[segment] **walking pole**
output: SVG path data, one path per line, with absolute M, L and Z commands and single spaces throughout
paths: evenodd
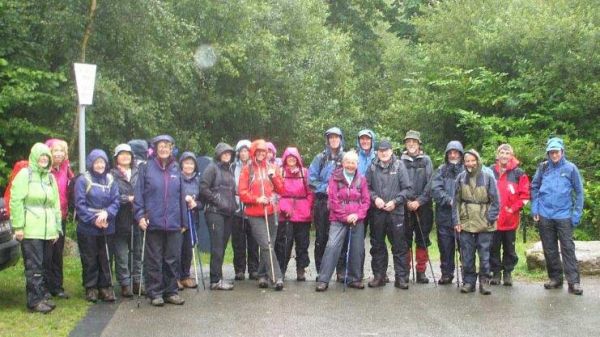
M 346 258 L 346 264 L 344 280 L 343 292 L 345 292 L 347 287 L 348 280 L 349 262 L 350 253 L 351 243 L 352 231 L 354 230 L 351 228 L 349 228 L 348 233 L 348 242 Z
M 194 239 L 197 239 L 195 233 L 194 223 L 193 223 L 191 214 L 192 212 L 189 208 L 187 212 L 188 218 L 188 225 L 190 233 L 190 238 L 192 249 L 193 260 L 194 268 L 194 272 L 196 284 L 196 291 L 199 292 L 198 283 L 198 274 L 196 258 L 195 250 L 196 240 Z M 203 282 L 203 287 L 205 287 L 204 284 L 204 280 L 202 280 Z
M 462 260 L 460 256 L 460 251 L 458 243 L 458 234 L 455 230 L 454 232 L 455 246 L 456 253 L 455 258 L 455 265 L 457 277 L 457 282 L 456 280 L 457 288 L 461 287 L 460 286 L 460 281 L 462 265 Z M 460 266 L 459 264 L 460 261 Z
M 108 245 L 106 232 L 106 228 L 103 228 L 103 235 L 105 243 L 105 249 L 107 260 L 108 269 L 110 282 L 110 286 L 111 288 L 113 287 L 112 274 L 110 259 L 110 255 Z
M 431 261 L 429 257 L 428 247 L 427 247 L 425 239 L 422 230 L 421 225 L 420 218 L 417 212 L 415 211 L 414 213 L 416 217 L 417 222 L 417 226 L 421 235 L 423 245 L 425 248 L 427 255 L 427 257 L 431 272 L 434 284 L 437 288 L 437 284 Z
M 130 247 L 130 255 L 129 253 L 130 258 L 129 260 L 130 268 L 129 272 L 130 276 L 130 287 L 132 290 L 133 286 L 133 274 L 132 276 L 133 268 L 133 259 L 134 239 L 134 225 L 132 221 L 131 228 Z
M 417 283 L 416 282 L 416 271 L 415 264 L 416 246 L 416 241 L 415 244 L 415 250 L 413 250 L 412 243 L 412 239 L 411 241 L 411 245 L 410 249 L 411 255 L 411 260 L 412 278 L 413 284 Z M 411 235 L 412 237 L 412 232 Z
M 140 280 L 140 285 L 138 289 L 138 294 L 137 305 L 138 309 L 140 307 L 141 293 L 142 289 L 142 285 L 145 285 L 145 282 L 143 282 L 144 278 L 143 269 L 144 271 L 144 259 L 145 255 L 146 237 L 147 230 L 144 230 L 143 236 L 142 247 L 141 259 Z
M 271 268 L 272 276 L 272 280 L 274 284 L 276 282 L 274 273 L 273 256 L 273 250 L 272 246 L 270 233 L 269 228 L 268 218 L 267 205 L 263 205 L 264 212 L 264 216 L 266 228 L 268 244 L 269 256 Z M 264 176 L 262 170 L 260 168 L 259 173 L 261 176 L 261 183 L 262 197 L 266 197 L 265 193 L 264 182 Z
M 282 261 L 282 262 L 285 267 L 285 270 L 287 270 L 288 260 L 287 255 L 288 257 L 288 231 L 290 223 L 287 219 L 285 222 L 285 232 L 284 236 L 285 240 L 284 261 Z M 283 271 L 282 269 L 282 274 L 285 275 L 284 269 Z

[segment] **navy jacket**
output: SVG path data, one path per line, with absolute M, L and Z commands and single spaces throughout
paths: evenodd
M 111 171 L 119 190 L 120 198 L 120 207 L 116 217 L 116 234 L 127 234 L 131 233 L 131 226 L 135 223 L 133 213 L 133 203 L 129 201 L 129 196 L 134 196 L 134 189 L 138 176 L 137 166 L 133 165 L 131 169 L 131 177 L 128 181 L 124 173 L 119 170 L 119 168 L 113 168 Z

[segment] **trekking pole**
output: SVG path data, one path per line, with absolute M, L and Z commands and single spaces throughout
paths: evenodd
M 110 285 L 111 289 L 113 286 L 112 273 L 110 259 L 110 255 L 108 245 L 107 237 L 106 232 L 106 228 L 103 228 L 103 235 L 105 243 L 105 250 L 107 259 L 107 263 L 109 275 Z
M 137 305 L 138 309 L 140 306 L 142 287 L 142 285 L 145 285 L 145 282 L 143 282 L 144 278 L 144 273 L 143 275 L 144 267 L 145 248 L 146 244 L 146 237 L 147 229 L 145 229 L 143 234 L 142 247 L 141 258 L 140 279 L 140 285 L 138 289 L 138 296 Z
M 415 264 L 416 246 L 414 251 L 413 252 L 412 241 L 411 239 L 411 246 L 409 251 L 410 251 L 411 256 L 411 260 L 412 278 L 413 284 L 417 283 L 416 282 L 416 275 Z M 412 232 L 411 235 L 412 237 Z
M 134 225 L 132 222 L 131 226 L 130 241 L 130 255 L 129 253 L 130 258 L 129 260 L 130 268 L 129 272 L 130 276 L 130 287 L 132 290 L 133 286 L 133 274 L 132 276 L 133 268 L 133 259 L 134 239 Z
M 272 275 L 272 280 L 274 284 L 276 282 L 275 278 L 273 260 L 273 250 L 272 246 L 270 233 L 269 228 L 268 216 L 267 205 L 263 205 L 264 213 L 265 225 L 266 227 L 268 246 L 270 263 Z M 261 176 L 261 183 L 262 197 L 266 197 L 265 193 L 264 182 L 264 176 L 261 169 L 260 169 L 259 173 Z
M 414 213 L 416 217 L 417 222 L 417 226 L 421 235 L 423 245 L 425 248 L 427 254 L 427 258 L 430 268 L 434 284 L 437 288 L 437 284 L 435 275 L 431 261 L 429 256 L 428 245 L 427 247 L 426 242 L 421 226 L 420 217 L 416 211 Z
M 347 233 L 348 233 L 348 242 L 346 258 L 346 264 L 344 280 L 343 293 L 346 290 L 348 281 L 349 261 L 350 254 L 351 242 L 352 233 L 353 229 L 351 228 L 350 227 Z
M 195 247 L 197 239 L 195 232 L 194 224 L 192 220 L 192 215 L 191 217 L 192 212 L 189 208 L 187 212 L 188 214 L 188 223 L 190 234 L 190 238 L 192 249 L 193 260 L 194 268 L 194 272 L 196 284 L 197 285 L 198 285 L 198 276 L 197 263 L 195 251 Z M 199 288 L 196 285 L 196 291 L 199 292 Z M 205 289 L 204 280 L 202 280 L 204 289 Z
M 286 219 L 285 224 L 285 232 L 284 236 L 285 240 L 284 259 L 282 262 L 285 267 L 285 270 L 287 270 L 288 258 L 287 259 L 288 253 L 288 231 L 290 223 Z M 282 269 L 282 274 L 285 275 L 284 269 L 283 271 Z
M 456 280 L 457 288 L 461 287 L 460 286 L 460 280 L 462 265 L 462 261 L 460 255 L 460 251 L 458 243 L 458 234 L 455 229 L 454 233 L 455 245 L 456 256 L 455 254 L 455 265 L 457 277 L 457 282 Z M 460 266 L 459 264 L 460 261 Z

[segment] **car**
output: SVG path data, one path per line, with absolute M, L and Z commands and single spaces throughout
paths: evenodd
M 12 228 L 11 222 L 6 210 L 4 198 L 0 198 L 0 270 L 13 266 L 19 261 L 20 255 L 20 243 L 14 239 L 14 234 Z

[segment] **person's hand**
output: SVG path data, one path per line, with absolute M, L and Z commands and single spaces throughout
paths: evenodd
M 139 228 L 143 231 L 147 231 L 146 230 L 148 226 L 148 223 L 146 219 L 144 218 L 140 219 L 140 220 L 138 224 Z
M 133 202 L 134 201 L 134 197 L 135 196 L 132 195 L 128 196 L 128 200 L 129 202 Z
M 180 231 L 182 232 L 180 233 L 184 233 L 188 230 L 186 229 L 188 228 L 182 227 Z
M 407 203 L 407 207 L 409 210 L 414 212 L 415 211 L 420 207 L 420 203 L 416 200 L 415 200 Z
M 198 206 L 194 199 L 191 195 L 186 195 L 185 200 L 187 204 L 188 208 L 188 209 L 192 209 Z
M 385 202 L 382 199 L 378 197 L 377 199 L 376 197 L 374 204 L 375 202 L 375 206 L 379 209 L 381 209 L 385 206 Z
M 395 201 L 393 200 L 391 200 L 384 205 L 383 209 L 388 212 L 390 212 L 394 210 L 395 208 Z
M 275 168 L 271 166 L 270 166 L 267 171 L 268 176 L 271 178 L 274 176 L 275 172 Z
M 458 233 L 460 233 L 462 230 L 462 225 L 460 224 L 458 224 L 454 226 L 454 230 Z
M 534 222 L 538 222 L 540 221 L 539 214 L 534 214 L 533 217 Z
M 15 239 L 18 241 L 22 241 L 24 237 L 24 231 L 22 230 L 19 230 L 15 231 Z
M 354 213 L 349 215 L 348 214 L 347 221 L 350 225 L 351 224 L 355 225 L 358 219 L 358 215 Z
M 262 196 L 258 197 L 256 201 L 260 204 L 267 205 L 269 204 L 269 199 L 265 196 Z

